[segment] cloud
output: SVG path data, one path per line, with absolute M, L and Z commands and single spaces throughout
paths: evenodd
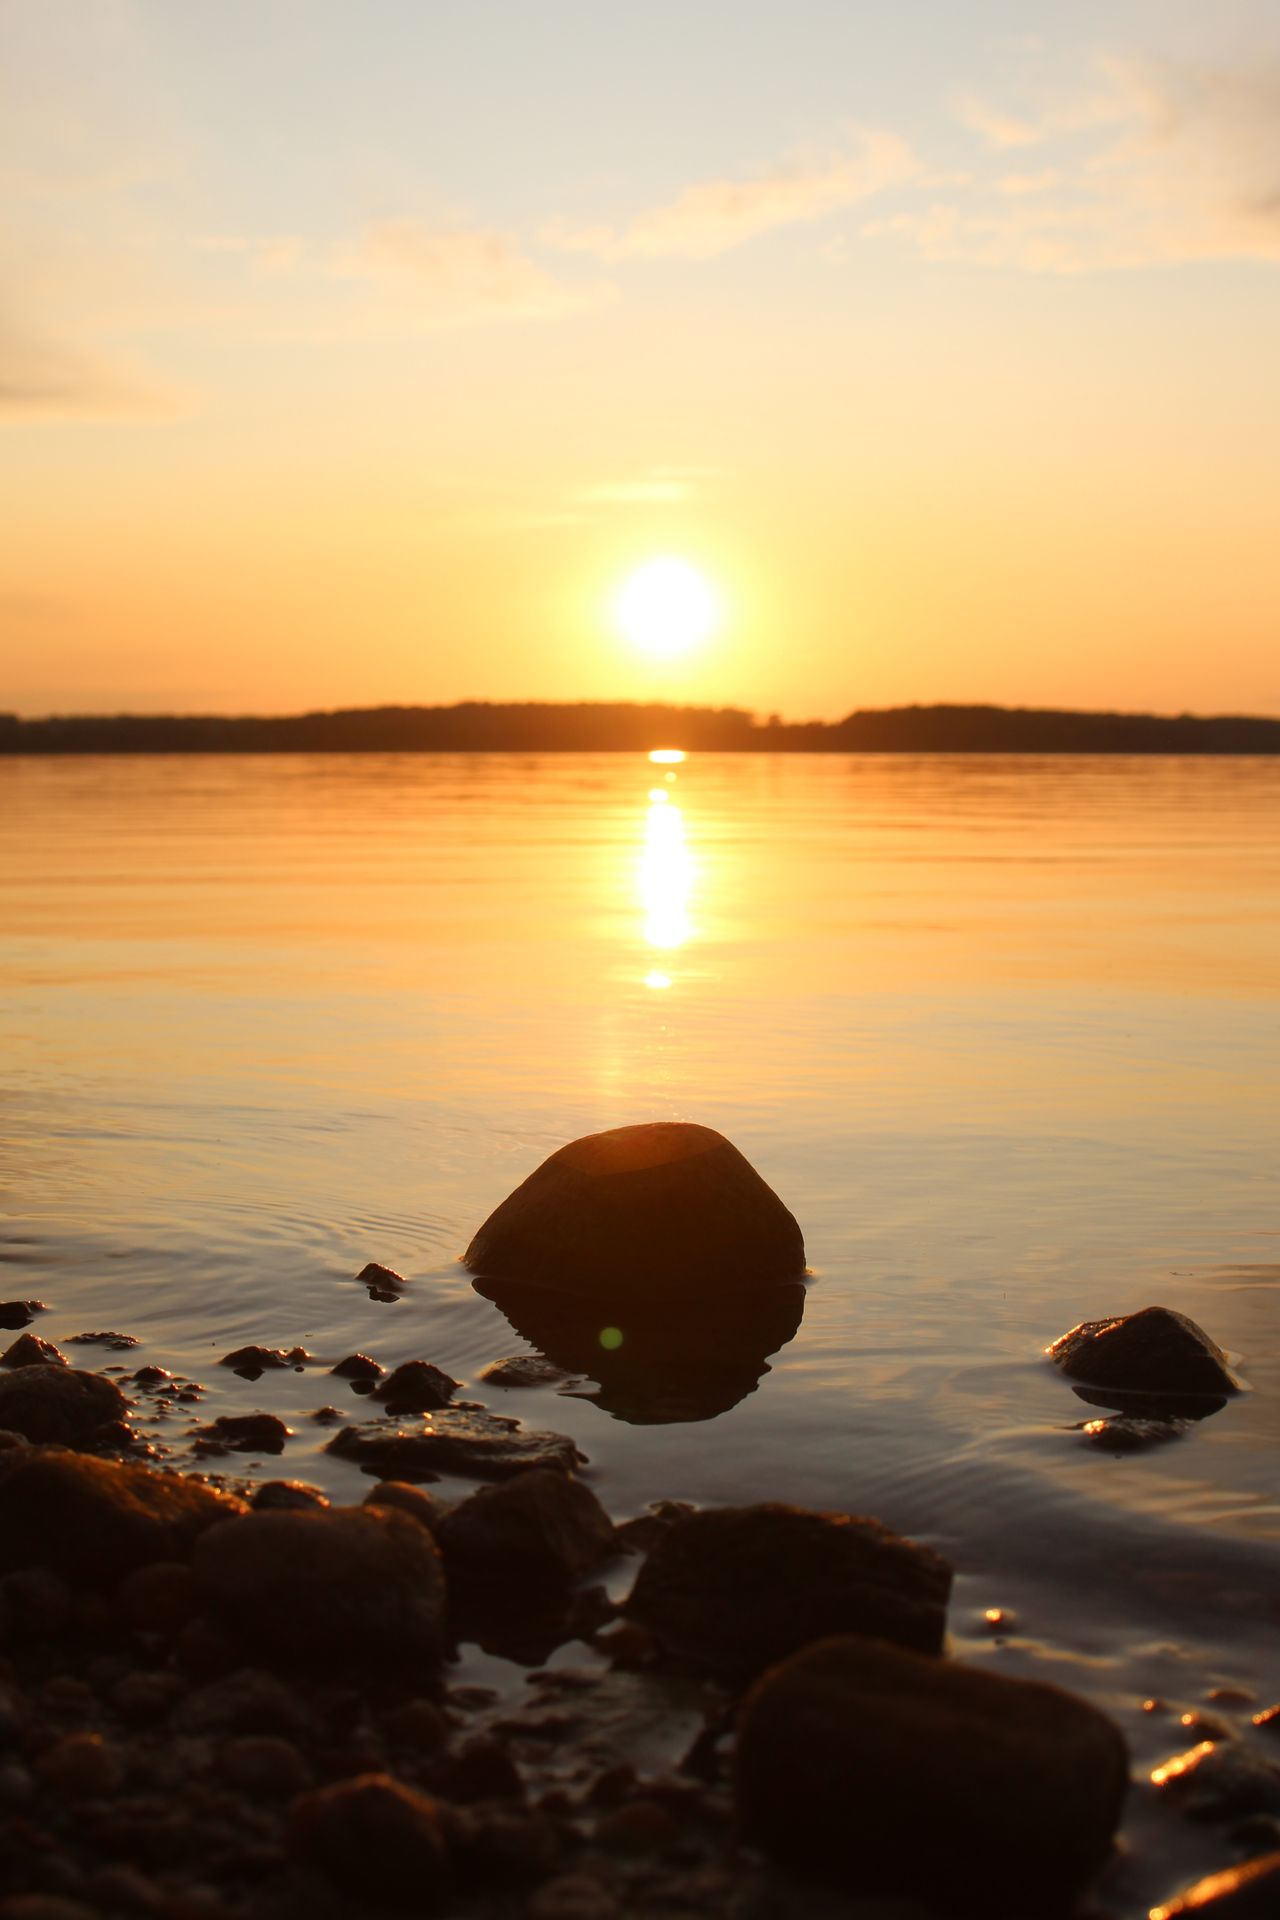
M 504 235 L 491 230 L 448 225 L 432 226 L 409 217 L 385 221 L 370 230 L 356 250 L 338 256 L 333 269 L 339 278 L 376 279 L 442 318 L 511 317 L 552 317 L 600 303 L 608 290 L 566 282 L 539 264 Z
M 910 178 L 917 167 L 909 145 L 897 135 L 886 131 L 861 133 L 852 151 L 823 160 L 803 160 L 745 180 L 721 179 L 692 184 L 672 200 L 636 215 L 623 225 L 571 226 L 561 222 L 546 230 L 545 240 L 562 250 L 588 253 L 605 260 L 666 257 L 704 259 L 720 255 L 768 231 L 818 220 Z
M 74 417 L 87 418 L 157 418 L 175 412 L 174 398 L 140 378 L 104 362 L 91 353 L 0 315 L 0 415 L 12 418 Z
M 958 115 L 1002 159 L 1011 147 L 1034 146 L 1045 165 L 1036 173 L 976 175 L 964 192 L 867 224 L 864 234 L 904 238 L 928 258 L 1059 273 L 1128 269 L 1216 259 L 1280 260 L 1280 59 L 1263 60 L 1247 69 L 1097 57 L 1073 92 L 1058 92 L 1023 116 L 963 103 Z

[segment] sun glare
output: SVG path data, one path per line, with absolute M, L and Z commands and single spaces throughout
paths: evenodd
M 705 641 L 720 623 L 720 599 L 709 578 L 688 562 L 676 556 L 660 556 L 646 562 L 624 581 L 615 600 L 615 617 L 622 634 L 641 652 L 656 661 L 675 659 Z

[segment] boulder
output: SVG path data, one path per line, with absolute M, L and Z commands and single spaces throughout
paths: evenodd
M 560 1471 L 538 1469 L 522 1473 L 500 1485 L 482 1488 L 452 1509 L 440 1522 L 438 1536 L 451 1589 L 479 1587 L 521 1605 L 528 1586 L 565 1585 L 617 1550 L 612 1522 L 586 1484 Z
M 1195 1322 L 1177 1311 L 1156 1306 L 1125 1316 L 1082 1323 L 1052 1343 L 1046 1352 L 1068 1377 L 1094 1389 L 1111 1389 L 1127 1395 L 1224 1396 L 1239 1390 L 1223 1352 Z
M 407 1514 L 433 1535 L 437 1535 L 444 1518 L 451 1509 L 448 1504 L 417 1486 L 407 1482 L 381 1481 L 365 1497 L 365 1506 L 389 1506 Z
M 205 1450 L 222 1452 L 229 1451 L 278 1455 L 282 1452 L 292 1432 L 279 1417 L 262 1411 L 247 1414 L 220 1416 L 199 1431 L 198 1442 Z
M 936 1552 L 892 1533 L 876 1520 L 771 1504 L 696 1512 L 676 1520 L 659 1537 L 638 1575 L 625 1611 L 679 1659 L 735 1685 L 744 1683 L 809 1643 L 836 1634 L 863 1634 L 927 1654 L 941 1651 L 952 1570 Z
M 389 1412 L 429 1412 L 445 1407 L 460 1383 L 427 1361 L 409 1361 L 396 1367 L 389 1376 L 374 1389 L 374 1397 L 386 1404 Z
M 240 1513 L 244 1504 L 197 1481 L 143 1467 L 106 1461 L 71 1452 L 33 1447 L 0 1455 L 0 1572 L 37 1564 L 48 1566 L 76 1584 L 108 1586 L 137 1568 L 156 1562 L 184 1560 L 197 1536 L 208 1526 Z
M 362 1908 L 365 1901 L 410 1907 L 416 1912 L 434 1907 L 443 1897 L 447 1847 L 436 1802 L 384 1774 L 368 1774 L 338 1782 L 298 1797 L 290 1812 L 290 1846 L 297 1863 L 313 1869 Z
M 67 1366 L 66 1357 L 55 1344 L 37 1335 L 24 1332 L 0 1357 L 0 1367 L 13 1369 L 48 1363 Z
M 32 1442 L 76 1445 L 89 1440 L 103 1429 L 126 1417 L 129 1404 L 118 1387 L 106 1377 L 64 1365 L 46 1363 L 19 1367 L 0 1374 L 0 1428 L 20 1433 Z
M 354 1381 L 373 1382 L 383 1375 L 384 1369 L 375 1359 L 362 1353 L 353 1353 L 337 1363 L 330 1370 L 331 1374 Z
M 734 1787 L 740 1832 L 746 1840 L 794 1868 L 859 1894 L 889 1893 L 936 1902 L 945 1913 L 1007 1920 L 1066 1915 L 1107 1856 L 1127 1787 L 1127 1754 L 1120 1731 L 1091 1705 L 1057 1688 L 920 1656 L 880 1642 L 848 1637 L 818 1642 L 764 1675 L 746 1698 L 739 1721 Z
M 331 1502 L 320 1489 L 309 1483 L 295 1479 L 264 1481 L 252 1494 L 250 1505 L 254 1511 L 326 1509 Z
M 473 1411 L 449 1409 L 436 1414 L 419 1429 L 408 1432 L 378 1426 L 342 1428 L 325 1449 L 387 1479 L 413 1482 L 433 1479 L 445 1473 L 485 1480 L 500 1480 L 533 1467 L 550 1467 L 569 1473 L 586 1461 L 569 1437 L 553 1433 L 522 1429 L 514 1418 Z
M 1280 1911 L 1280 1850 L 1206 1877 L 1169 1902 L 1151 1910 L 1150 1920 L 1184 1920 L 1184 1916 L 1202 1916 L 1204 1920 L 1273 1920 Z
M 254 1654 L 279 1661 L 321 1665 L 373 1665 L 435 1661 L 442 1649 L 446 1597 L 439 1555 L 429 1532 L 407 1516 L 388 1508 L 254 1511 L 202 1534 L 191 1557 L 197 1588 L 208 1611 Z
M 549 1157 L 486 1219 L 463 1256 L 468 1269 L 484 1277 L 549 1288 L 593 1299 L 604 1292 L 640 1300 L 662 1295 L 732 1295 L 798 1275 L 804 1269 L 804 1242 L 796 1220 L 739 1151 L 715 1130 L 691 1124 L 658 1123 L 614 1129 L 572 1142 Z

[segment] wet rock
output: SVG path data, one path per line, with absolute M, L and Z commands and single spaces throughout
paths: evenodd
M 83 1373 L 80 1368 L 45 1364 L 19 1368 L 0 1376 L 0 1425 L 40 1443 L 55 1440 L 64 1446 L 75 1446 L 127 1415 L 129 1404 L 113 1380 L 104 1379 L 100 1373 Z
M 375 1381 L 383 1375 L 384 1369 L 377 1361 L 362 1353 L 356 1353 L 346 1357 L 331 1368 L 331 1374 L 343 1378 L 360 1381 Z
M 290 1824 L 291 1849 L 300 1864 L 314 1869 L 354 1899 L 411 1905 L 416 1909 L 430 1908 L 442 1899 L 446 1849 L 437 1803 L 381 1773 L 354 1778 L 301 1796 L 293 1806 Z
M 753 1287 L 800 1274 L 804 1266 L 803 1238 L 794 1217 L 733 1145 L 709 1127 L 657 1122 L 584 1137 L 558 1150 L 497 1208 L 475 1235 L 463 1259 L 476 1274 L 594 1298 L 606 1288 L 643 1300 L 661 1294 L 738 1296 Z
M 302 1365 L 309 1356 L 300 1348 L 291 1350 L 271 1349 L 257 1345 L 249 1345 L 234 1350 L 223 1356 L 219 1363 L 252 1382 L 268 1370 L 279 1370 Z
M 1127 1755 L 1119 1731 L 1092 1706 L 1055 1688 L 925 1657 L 872 1641 L 844 1637 L 815 1644 L 764 1675 L 746 1699 L 739 1724 L 734 1783 L 740 1830 L 777 1859 L 857 1891 L 937 1900 L 948 1913 L 1024 1918 L 1030 1896 L 1038 1915 L 1065 1915 L 1106 1857 L 1127 1789 Z
M 250 1504 L 253 1511 L 325 1509 L 331 1503 L 320 1489 L 308 1483 L 297 1480 L 276 1480 L 263 1483 L 253 1493 Z
M 99 1345 L 113 1351 L 126 1351 L 137 1347 L 141 1342 L 135 1337 L 112 1330 L 86 1331 L 70 1337 L 69 1344 Z
M 423 1361 L 410 1361 L 396 1367 L 383 1383 L 374 1389 L 374 1397 L 385 1403 L 389 1412 L 425 1412 L 444 1408 L 460 1384 L 434 1365 Z
M 55 1344 L 36 1335 L 24 1332 L 0 1357 L 0 1367 L 13 1369 L 48 1363 L 65 1366 L 69 1364 L 65 1356 Z
M 197 1586 L 210 1612 L 227 1630 L 279 1662 L 377 1664 L 435 1661 L 441 1650 L 445 1610 L 444 1584 L 438 1553 L 428 1532 L 407 1516 L 385 1507 L 252 1513 L 207 1531 L 197 1543 L 191 1559 Z
M 675 1522 L 660 1538 L 640 1570 L 625 1610 L 629 1619 L 650 1631 L 678 1658 L 733 1683 L 742 1683 L 810 1642 L 838 1633 L 860 1633 L 929 1654 L 941 1651 L 952 1570 L 937 1553 L 892 1533 L 874 1520 L 772 1504 L 698 1512 Z
M 370 1262 L 365 1265 L 356 1277 L 357 1283 L 366 1286 L 371 1299 L 385 1303 L 393 1303 L 399 1300 L 407 1283 L 404 1276 L 380 1263 Z
M 224 1745 L 219 1756 L 220 1770 L 231 1783 L 247 1793 L 268 1798 L 290 1799 L 313 1785 L 313 1774 L 294 1743 L 277 1735 L 243 1735 L 230 1740 Z
M 1195 1322 L 1179 1312 L 1161 1307 L 1150 1307 L 1139 1312 L 1118 1318 L 1081 1323 L 1050 1345 L 1047 1353 L 1068 1377 L 1091 1387 L 1137 1394 L 1225 1396 L 1239 1390 L 1227 1364 L 1226 1355 Z
M 529 1389 L 562 1383 L 574 1376 L 547 1358 L 537 1354 L 520 1354 L 497 1360 L 483 1369 L 479 1377 L 484 1383 L 507 1389 Z
M 1280 1813 L 1280 1768 L 1249 1747 L 1235 1743 L 1206 1740 L 1163 1763 L 1151 1772 L 1152 1785 L 1191 1819 L 1226 1820 L 1259 1813 Z
M 1253 1725 L 1274 1735 L 1280 1735 L 1280 1702 L 1261 1711 L 1252 1716 Z
M 1214 1874 L 1198 1882 L 1173 1900 L 1152 1910 L 1149 1920 L 1183 1920 L 1183 1916 L 1202 1915 L 1205 1920 L 1273 1920 L 1280 1911 L 1280 1850 Z
M 537 1469 L 475 1492 L 446 1515 L 439 1528 L 439 1539 L 451 1587 L 480 1588 L 509 1603 L 523 1604 L 529 1586 L 565 1585 L 616 1551 L 613 1525 L 593 1493 L 581 1482 L 559 1471 Z
M 156 1365 L 145 1365 L 135 1370 L 131 1377 L 135 1384 L 147 1390 L 171 1386 L 175 1377 L 166 1369 Z
M 523 1429 L 513 1417 L 450 1409 L 434 1414 L 418 1431 L 406 1432 L 376 1426 L 343 1428 L 325 1449 L 389 1480 L 429 1481 L 444 1473 L 482 1479 L 503 1479 L 532 1467 L 549 1467 L 569 1473 L 586 1461 L 568 1436 Z
M 384 1481 L 378 1483 L 365 1498 L 365 1506 L 389 1506 L 407 1514 L 435 1536 L 451 1508 L 447 1503 L 408 1482 Z
M 30 1324 L 36 1313 L 45 1310 L 43 1303 L 36 1301 L 9 1301 L 0 1303 L 0 1329 L 9 1330 L 17 1330 Z
M 1183 1437 L 1192 1427 L 1192 1421 L 1174 1416 L 1159 1418 L 1135 1414 L 1117 1413 L 1082 1423 L 1078 1429 L 1090 1444 L 1115 1454 L 1145 1451 Z
M 243 1415 L 220 1416 L 201 1430 L 198 1439 L 213 1449 L 278 1455 L 282 1452 L 292 1432 L 283 1421 L 270 1413 L 257 1412 Z
M 108 1586 L 137 1568 L 153 1562 L 185 1559 L 196 1537 L 207 1527 L 242 1511 L 241 1502 L 200 1482 L 138 1466 L 113 1463 L 70 1452 L 34 1447 L 0 1455 L 0 1571 L 38 1563 L 49 1566 L 77 1585 Z M 26 1370 L 15 1381 L 46 1372 L 52 1377 L 64 1378 L 61 1368 Z

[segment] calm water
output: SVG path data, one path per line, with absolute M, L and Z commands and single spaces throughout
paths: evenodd
M 211 1363 L 242 1341 L 438 1361 L 491 1405 L 575 1436 L 616 1515 L 664 1495 L 711 1501 L 777 1496 L 875 1514 L 942 1547 L 961 1571 L 952 1616 L 961 1650 L 1088 1690 L 1121 1716 L 1140 1758 L 1160 1759 L 1186 1742 L 1174 1720 L 1136 1711 L 1147 1692 L 1189 1707 L 1222 1681 L 1280 1694 L 1273 1644 L 1280 1579 L 1280 761 L 708 756 L 673 767 L 607 756 L 1 760 L 0 1293 L 48 1298 L 43 1334 L 119 1326 L 209 1385 L 208 1412 L 269 1407 L 297 1426 L 283 1468 L 356 1498 L 366 1482 L 317 1450 L 325 1435 L 300 1415 L 345 1391 L 313 1369 L 244 1383 Z M 525 1344 L 456 1264 L 475 1225 L 555 1145 L 595 1128 L 661 1117 L 703 1120 L 731 1135 L 800 1218 L 814 1271 L 801 1326 L 733 1407 L 695 1423 L 622 1420 L 590 1398 L 475 1388 L 480 1368 Z M 1187 1310 L 1230 1350 L 1250 1390 L 1178 1443 L 1120 1459 L 1088 1443 L 1078 1425 L 1094 1415 L 1041 1358 L 1045 1342 L 1075 1322 L 1155 1302 Z M 1221 1842 L 1178 1829 L 1119 1891 L 1135 1911 L 1177 1882 L 1184 1864 L 1225 1864 Z M 370 1258 L 410 1277 L 400 1304 L 375 1304 L 351 1277 Z M 977 1625 L 987 1605 L 1016 1608 L 1022 1631 L 998 1646 Z

